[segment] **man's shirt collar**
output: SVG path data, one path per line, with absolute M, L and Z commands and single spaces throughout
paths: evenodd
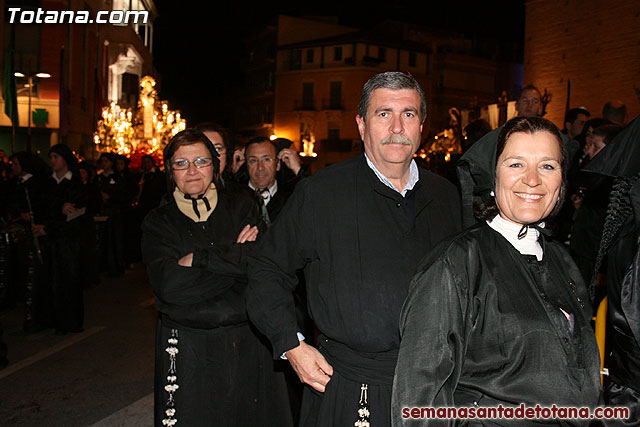
M 410 164 L 409 173 L 409 178 L 407 183 L 402 191 L 398 191 L 388 178 L 385 177 L 375 166 L 371 161 L 365 151 L 364 155 L 368 165 L 372 170 L 381 182 L 387 186 L 395 191 L 400 193 L 404 198 L 408 191 L 412 190 L 419 179 L 419 173 L 418 168 L 416 162 L 412 159 Z

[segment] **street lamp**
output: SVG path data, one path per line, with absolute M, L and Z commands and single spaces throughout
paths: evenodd
M 33 79 L 34 77 L 45 78 L 50 78 L 51 76 L 50 74 L 42 72 L 38 72 L 28 76 L 28 132 L 26 150 L 27 152 L 31 152 L 31 103 L 32 93 Z M 22 78 L 26 77 L 24 73 L 19 72 L 15 72 L 14 76 Z

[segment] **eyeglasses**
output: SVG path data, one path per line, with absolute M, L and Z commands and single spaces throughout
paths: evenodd
M 213 162 L 212 158 L 199 157 L 192 161 L 189 161 L 185 159 L 179 159 L 172 162 L 172 166 L 174 170 L 184 170 L 189 169 L 192 163 L 198 169 L 207 167 L 212 166 Z
M 259 161 L 260 162 L 265 165 L 268 166 L 275 162 L 279 161 L 279 159 L 270 157 L 266 157 L 258 158 L 252 157 L 247 160 L 247 164 L 253 166 L 257 165 Z

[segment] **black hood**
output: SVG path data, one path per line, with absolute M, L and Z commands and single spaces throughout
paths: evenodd
M 614 177 L 633 176 L 640 172 L 640 115 L 630 123 L 586 165 L 584 169 L 586 171 Z

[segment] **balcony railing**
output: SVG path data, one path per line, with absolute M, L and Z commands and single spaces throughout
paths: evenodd
M 344 99 L 327 98 L 323 98 L 322 101 L 322 109 L 325 110 L 341 110 L 341 111 L 345 110 L 344 103 Z
M 325 139 L 320 141 L 320 143 L 326 151 L 335 152 L 362 152 L 362 142 L 357 139 Z
M 316 111 L 314 99 L 296 99 L 294 102 L 294 111 Z

